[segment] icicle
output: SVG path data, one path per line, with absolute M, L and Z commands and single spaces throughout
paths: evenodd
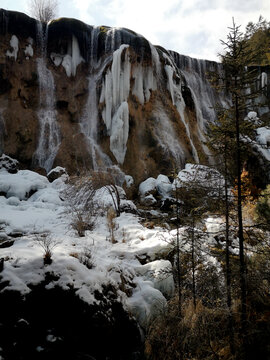
M 122 164 L 124 161 L 126 150 L 126 145 L 128 137 L 129 124 L 129 113 L 127 100 L 128 100 L 130 89 L 130 75 L 131 65 L 129 60 L 128 49 L 129 46 L 124 44 L 113 53 L 113 59 L 111 69 L 107 71 L 103 84 L 103 88 L 101 92 L 100 101 L 101 103 L 105 102 L 105 108 L 103 109 L 102 116 L 108 132 L 110 136 L 110 148 L 117 161 Z M 124 61 L 122 63 L 122 52 L 126 49 Z
M 72 39 L 71 43 L 69 47 L 68 54 L 64 56 L 62 63 L 62 65 L 65 69 L 68 77 L 72 76 L 76 76 L 76 73 L 77 67 L 80 63 L 84 61 L 85 60 L 81 57 L 80 52 L 79 46 L 77 38 L 73 35 L 72 34 Z
M 126 150 L 126 146 L 128 138 L 129 128 L 129 111 L 128 104 L 125 100 L 119 107 L 112 120 L 112 126 L 110 140 L 110 149 L 114 155 L 119 164 L 123 164 L 125 158 Z
M 262 89 L 267 86 L 267 79 L 268 81 L 267 77 L 267 73 L 263 72 L 261 74 L 261 87 Z

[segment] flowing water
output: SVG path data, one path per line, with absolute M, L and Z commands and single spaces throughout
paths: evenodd
M 55 87 L 53 75 L 46 65 L 47 53 L 48 26 L 47 25 L 44 32 L 41 22 L 37 22 L 37 41 L 40 48 L 41 57 L 37 59 L 37 69 L 39 81 L 40 104 L 38 112 L 39 126 L 39 135 L 38 144 L 33 159 L 33 165 L 45 168 L 47 172 L 51 170 L 53 163 L 61 142 L 60 129 L 57 123 L 55 105 Z

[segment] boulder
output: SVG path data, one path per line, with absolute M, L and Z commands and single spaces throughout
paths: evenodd
M 51 182 L 52 182 L 57 179 L 61 177 L 63 175 L 68 175 L 65 168 L 59 166 L 55 168 L 50 171 L 47 175 L 48 180 Z
M 19 162 L 16 160 L 4 154 L 2 154 L 2 155 L 0 158 L 0 170 L 4 168 L 5 169 L 10 173 L 12 173 L 13 174 L 18 172 L 18 168 Z

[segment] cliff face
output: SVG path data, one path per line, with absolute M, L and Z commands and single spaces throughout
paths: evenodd
M 70 173 L 85 169 L 96 169 L 118 165 L 125 174 L 132 175 L 137 183 L 149 176 L 155 176 L 163 172 L 168 173 L 173 169 L 180 169 L 189 160 L 205 163 L 209 161 L 207 148 L 203 145 L 205 124 L 216 117 L 212 107 L 218 102 L 225 102 L 226 98 L 213 90 L 204 75 L 211 70 L 219 71 L 219 63 L 193 59 L 154 46 L 141 36 L 129 30 L 89 26 L 77 20 L 64 18 L 51 22 L 47 27 L 21 13 L 4 11 L 0 9 L 0 151 L 18 159 L 25 166 L 33 168 L 43 168 L 47 171 L 56 165 L 65 166 Z

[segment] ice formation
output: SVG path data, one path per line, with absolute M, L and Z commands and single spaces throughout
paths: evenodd
M 68 77 L 72 76 L 76 76 L 77 66 L 82 62 L 84 62 L 84 60 L 80 53 L 79 43 L 78 42 L 77 38 L 73 35 L 72 34 L 72 39 L 69 44 L 68 49 L 68 53 L 65 55 L 58 54 L 54 52 L 50 54 L 50 57 L 54 64 L 54 65 L 58 67 L 62 64 L 65 70 Z
M 6 54 L 9 58 L 13 58 L 12 57 L 16 60 L 15 61 L 17 60 L 17 56 L 19 48 L 19 41 L 16 35 L 12 35 L 10 42 L 10 45 L 12 49 L 12 51 L 8 50 L 6 53 Z
M 156 90 L 157 88 L 157 82 L 153 72 L 153 67 L 148 67 L 144 68 L 144 67 L 137 65 L 133 70 L 132 75 L 134 79 L 134 84 L 132 90 L 132 94 L 136 96 L 141 104 L 143 105 L 145 103 L 149 101 L 151 94 L 151 90 Z
M 53 76 L 51 72 L 46 66 L 45 60 L 46 56 L 46 49 L 48 30 L 48 26 L 43 34 L 42 24 L 37 21 L 38 38 L 41 51 L 41 58 L 37 58 L 37 69 L 39 77 L 40 105 L 38 115 L 40 127 L 40 131 L 37 149 L 33 157 L 33 162 L 46 169 L 47 173 L 52 167 L 53 163 L 61 142 L 60 131 L 56 118 L 56 112 L 54 102 L 55 85 Z
M 100 98 L 100 103 L 105 103 L 105 106 L 103 110 L 102 115 L 104 121 L 109 135 L 110 135 L 110 149 L 119 163 L 123 164 L 125 158 L 127 139 L 128 141 L 129 123 L 129 110 L 127 102 L 130 90 L 130 71 L 131 65 L 129 61 L 128 45 L 121 45 L 113 54 L 113 59 L 111 67 L 106 73 Z M 125 55 L 123 63 L 122 61 L 122 54 L 125 49 Z
M 267 161 L 270 161 L 270 151 L 269 147 L 270 143 L 270 129 L 267 127 L 261 127 L 257 129 L 256 128 L 257 136 L 256 140 L 258 144 L 257 143 L 256 147 L 264 157 Z
M 174 75 L 174 69 L 176 69 L 175 65 L 172 59 L 168 55 L 164 53 L 163 55 L 165 59 L 169 64 L 165 65 L 165 70 L 167 77 L 167 87 L 170 92 L 173 105 L 175 105 L 180 116 L 180 118 L 185 127 L 187 136 L 188 136 L 192 150 L 192 153 L 196 163 L 199 163 L 199 159 L 198 154 L 191 135 L 190 132 L 189 126 L 186 120 L 184 112 L 185 104 L 182 95 L 182 91 L 181 84 L 176 84 L 173 77 Z M 174 139 L 174 144 L 173 149 L 175 145 L 179 148 L 180 147 L 179 143 L 177 144 Z M 167 123 L 167 127 L 172 127 L 168 119 Z M 171 138 L 173 138 L 174 131 L 170 131 L 171 135 Z M 165 111 L 163 118 L 167 118 Z M 174 151 L 173 153 L 177 154 L 179 151 Z M 181 150 L 180 154 L 184 152 Z
M 119 107 L 117 111 L 113 117 L 112 122 L 110 140 L 110 148 L 116 159 L 119 164 L 123 164 L 124 162 L 126 152 L 127 148 L 126 146 L 128 138 L 129 128 L 129 111 L 128 104 L 125 100 Z
M 72 36 L 72 40 L 70 44 L 69 45 L 68 54 L 66 54 L 63 58 L 62 65 L 65 69 L 68 77 L 72 76 L 76 76 L 76 74 L 77 66 L 84 60 L 81 56 L 80 54 L 80 50 L 77 38 L 73 35 Z
M 267 74 L 264 72 L 262 72 L 261 75 L 261 87 L 264 88 L 267 86 L 267 80 L 268 82 Z

